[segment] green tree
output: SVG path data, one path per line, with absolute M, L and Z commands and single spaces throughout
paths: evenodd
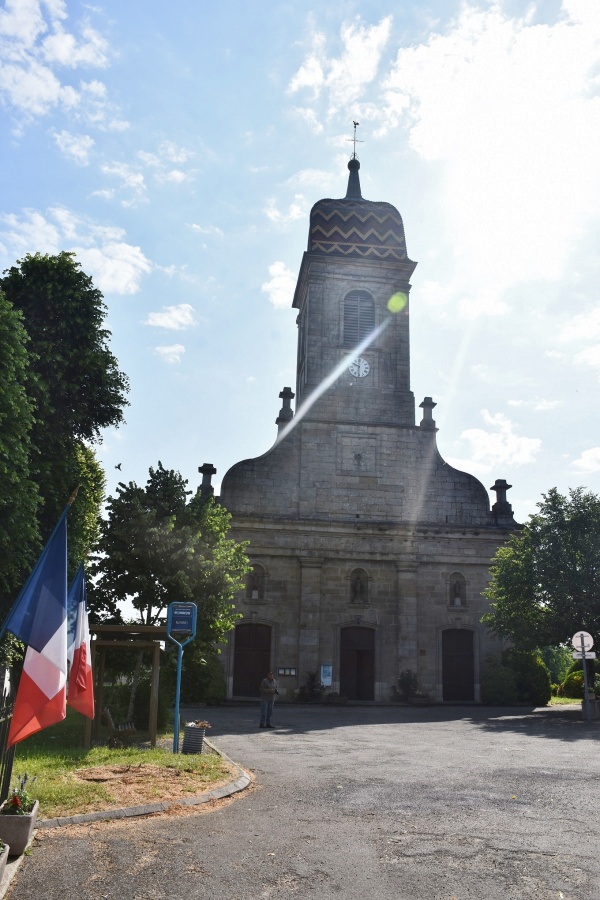
M 30 455 L 30 433 L 33 422 L 33 403 L 27 393 L 26 385 L 30 377 L 28 356 L 26 347 L 27 337 L 21 321 L 21 315 L 14 310 L 4 295 L 0 291 L 0 613 L 3 619 L 8 611 L 13 594 L 18 589 L 35 560 L 35 556 L 40 546 L 36 515 L 39 498 L 36 484 L 30 477 L 29 465 Z
M 28 340 L 29 367 L 25 373 L 24 385 L 29 401 L 34 403 L 35 417 L 30 430 L 29 474 L 42 500 L 38 513 L 39 530 L 43 541 L 49 536 L 74 487 L 81 484 L 80 494 L 70 513 L 70 563 L 73 570 L 93 540 L 104 489 L 104 477 L 91 445 L 100 439 L 101 429 L 122 422 L 128 384 L 108 346 L 110 334 L 104 327 L 106 311 L 102 296 L 71 253 L 62 252 L 54 256 L 37 254 L 29 255 L 4 272 L 0 285 L 13 309 L 20 312 Z
M 571 490 L 568 497 L 560 494 L 553 487 L 538 505 L 540 511 L 531 517 L 520 533 L 513 534 L 507 544 L 500 548 L 492 561 L 490 586 L 485 593 L 491 604 L 491 610 L 482 619 L 494 633 L 510 639 L 515 648 L 533 650 L 541 646 L 566 644 L 577 630 L 583 629 L 593 634 L 600 633 L 600 498 L 582 488 Z
M 116 611 L 116 604 L 129 599 L 138 612 L 141 623 L 151 625 L 163 619 L 168 603 L 192 601 L 198 604 L 198 633 L 204 646 L 217 644 L 234 625 L 237 618 L 232 604 L 235 593 L 243 586 L 243 577 L 249 569 L 244 546 L 228 538 L 230 518 L 228 513 L 211 499 L 204 502 L 199 492 L 190 500 L 186 482 L 178 472 L 165 469 L 159 461 L 157 469 L 150 468 L 147 484 L 142 488 L 135 483 L 119 484 L 116 495 L 107 500 L 107 519 L 101 523 L 101 535 L 93 569 L 97 579 L 91 593 L 94 606 L 107 612 Z

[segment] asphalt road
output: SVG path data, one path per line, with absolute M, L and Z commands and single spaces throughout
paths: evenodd
M 579 710 L 369 707 L 333 708 L 276 706 L 276 729 L 257 729 L 257 708 L 239 707 L 204 710 L 213 724 L 211 738 L 228 756 L 254 772 L 256 787 L 215 810 L 42 832 L 14 882 L 9 897 L 69 900 L 195 898 L 274 900 L 290 898 L 398 900 L 492 898 L 600 898 L 600 723 L 583 723 Z

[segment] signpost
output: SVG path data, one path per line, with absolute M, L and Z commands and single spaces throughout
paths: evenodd
M 173 753 L 179 753 L 179 723 L 180 685 L 181 679 L 183 652 L 183 647 L 196 636 L 197 608 L 195 603 L 171 603 L 168 608 L 167 625 L 167 635 L 170 640 L 177 644 L 178 650 L 174 728 Z
M 588 633 L 584 631 L 579 631 L 573 637 L 571 642 L 574 649 L 573 658 L 578 659 L 582 659 L 582 663 L 584 679 L 584 692 L 583 717 L 585 721 L 590 721 L 590 712 L 588 692 L 588 678 L 586 662 L 587 659 L 594 659 L 596 656 L 595 652 L 591 652 L 594 642 L 593 637 Z

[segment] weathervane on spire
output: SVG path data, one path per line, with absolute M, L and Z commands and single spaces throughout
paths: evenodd
M 347 140 L 353 140 L 353 159 L 357 159 L 356 152 L 356 142 L 361 143 L 365 141 L 358 140 L 356 136 L 356 130 L 360 123 L 353 120 L 354 132 L 353 138 Z

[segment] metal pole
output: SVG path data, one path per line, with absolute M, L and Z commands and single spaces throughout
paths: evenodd
M 588 694 L 588 680 L 586 660 L 586 655 L 585 644 L 583 634 L 581 634 L 581 646 L 582 660 L 584 679 L 584 695 L 583 714 L 583 718 L 586 722 L 590 720 L 590 714 Z
M 175 754 L 179 752 L 179 734 L 180 726 L 179 719 L 180 697 L 180 689 L 182 668 L 183 646 L 178 643 L 177 645 L 178 649 L 177 672 L 175 705 L 174 718 L 174 727 L 173 750 Z

